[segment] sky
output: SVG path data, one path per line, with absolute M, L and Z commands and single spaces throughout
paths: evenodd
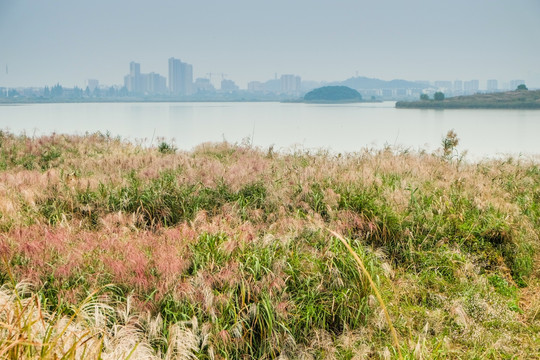
M 251 80 L 264 81 L 285 74 L 297 74 L 304 80 L 327 81 L 345 80 L 356 75 L 383 79 L 428 80 L 478 80 L 498 79 L 500 83 L 514 79 L 524 79 L 529 86 L 540 87 L 540 0 L 460 0 L 446 1 L 424 0 L 325 0 L 198 0 L 157 0 L 151 1 L 129 0 L 0 0 L 0 86 L 49 86 L 59 83 L 65 86 L 85 86 L 86 79 L 98 79 L 102 85 L 123 84 L 123 76 L 129 72 L 129 61 L 141 63 L 141 73 L 156 72 L 167 77 L 167 59 L 173 56 L 193 65 L 194 77 L 206 77 L 208 73 L 221 74 L 243 87 Z M 221 75 L 215 75 L 214 80 L 221 80 Z

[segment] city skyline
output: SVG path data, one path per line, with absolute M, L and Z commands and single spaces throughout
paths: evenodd
M 74 84 L 73 88 L 89 88 L 90 92 L 97 88 L 102 88 L 114 87 L 118 89 L 124 87 L 129 94 L 147 94 L 189 96 L 201 90 L 208 91 L 222 90 L 231 91 L 245 90 L 253 92 L 266 91 L 291 95 L 301 93 L 306 90 L 301 77 L 295 74 L 274 74 L 274 78 L 261 81 L 253 80 L 248 82 L 246 87 L 240 88 L 234 80 L 225 78 L 227 74 L 219 73 L 207 73 L 205 77 L 193 78 L 193 65 L 184 62 L 171 56 L 168 60 L 168 77 L 154 72 L 146 73 L 141 72 L 141 64 L 134 61 L 129 61 L 129 73 L 123 77 L 123 84 L 102 84 L 99 79 L 87 78 L 83 87 Z M 489 91 L 512 90 L 521 84 L 527 84 L 524 79 L 513 79 L 503 82 L 498 79 L 488 79 L 482 83 L 477 79 L 465 80 L 457 79 L 453 81 L 445 80 L 426 81 L 422 80 L 404 80 L 411 83 L 424 84 L 426 88 L 435 89 L 462 94 L 470 94 L 480 91 Z M 347 79 L 335 80 L 327 82 L 318 82 L 310 80 L 303 81 L 315 86 L 307 86 L 310 89 L 320 85 L 340 83 L 353 79 L 368 78 L 358 74 Z M 268 90 L 264 88 L 265 84 L 277 80 L 279 89 Z M 221 76 L 221 87 L 216 87 L 211 81 L 212 75 Z M 56 84 L 46 84 L 43 88 L 58 85 L 66 85 L 56 82 Z M 35 86 L 25 87 L 19 85 L 12 88 L 41 88 Z M 404 79 L 391 79 L 395 81 Z M 0 83 L 0 88 L 10 88 L 3 87 Z
M 201 77 L 193 78 L 193 64 L 185 63 L 171 56 L 168 60 L 168 77 L 154 72 L 146 73 L 141 73 L 141 64 L 134 61 L 129 61 L 129 73 L 123 77 L 123 85 L 130 93 L 148 93 L 182 95 L 190 95 L 197 91 L 196 85 L 197 81 L 205 83 L 216 89 L 222 89 L 210 81 L 213 75 L 221 78 L 221 86 L 225 85 L 225 90 L 243 90 L 254 91 L 266 82 L 274 80 L 280 82 L 283 93 L 296 93 L 301 91 L 302 77 L 295 74 L 274 74 L 274 78 L 267 79 L 262 81 L 254 80 L 249 81 L 245 87 L 240 88 L 233 79 L 225 78 L 229 74 L 219 73 L 208 73 Z M 451 91 L 506 90 L 516 89 L 517 85 L 528 83 L 523 79 L 512 79 L 505 82 L 498 79 L 488 79 L 482 82 L 478 79 L 464 80 L 460 79 L 450 80 L 437 80 L 433 81 L 413 79 L 391 79 L 392 81 L 399 80 L 425 84 L 432 88 L 447 89 Z M 99 79 L 91 78 L 86 78 L 82 88 L 88 87 L 92 90 L 97 87 L 111 87 L 121 88 L 122 84 L 102 84 Z M 305 82 L 323 85 L 342 82 L 357 78 L 367 78 L 357 72 L 355 76 L 345 79 L 337 79 L 319 82 L 311 80 L 304 80 Z M 41 86 L 13 86 L 13 88 L 38 88 Z M 59 84 L 64 85 L 57 82 L 53 84 L 47 84 L 40 87 L 47 87 Z M 0 88 L 8 88 L 3 86 L 0 83 Z M 75 85 L 73 87 L 81 88 L 81 86 Z M 386 80 L 371 78 L 375 80 Z
M 295 92 L 300 88 L 299 85 L 291 85 L 294 80 L 290 77 L 303 78 L 296 74 L 282 74 L 274 73 L 272 77 L 260 80 L 248 80 L 246 86 L 240 87 L 234 79 L 224 78 L 229 74 L 219 73 L 208 73 L 195 77 L 192 64 L 185 63 L 171 56 L 167 62 L 168 66 L 167 77 L 153 71 L 149 73 L 141 73 L 140 69 L 141 63 L 131 60 L 129 64 L 130 73 L 124 76 L 122 82 L 112 84 L 103 82 L 99 79 L 87 77 L 82 81 L 83 85 L 75 84 L 70 86 L 72 87 L 85 88 L 91 82 L 99 81 L 100 86 L 111 86 L 118 87 L 125 86 L 130 92 L 137 93 L 144 92 L 142 88 L 151 89 L 151 93 L 163 93 L 163 91 L 152 91 L 156 89 L 165 89 L 177 95 L 191 95 L 196 89 L 188 87 L 195 85 L 195 80 L 209 80 L 211 85 L 217 89 L 219 82 L 212 82 L 212 76 L 221 76 L 219 79 L 234 83 L 240 89 L 250 90 L 254 83 L 262 83 L 272 80 L 279 80 L 287 82 L 286 88 L 293 88 Z M 456 85 L 462 83 L 457 89 L 460 90 L 462 85 L 464 90 L 512 90 L 519 84 L 526 84 L 534 88 L 540 88 L 540 84 L 531 86 L 531 83 L 524 79 L 508 78 L 509 79 L 491 78 L 481 80 L 477 78 L 468 80 L 459 78 L 453 80 L 436 78 L 436 80 L 394 78 L 396 79 L 379 79 L 384 81 L 399 80 L 404 80 L 412 82 L 429 83 L 431 87 L 456 89 Z M 25 86 L 19 85 L 6 86 L 0 82 L 0 88 L 30 88 L 49 87 L 59 83 L 69 88 L 70 84 L 62 84 L 58 81 L 54 81 L 50 84 Z M 369 77 L 357 72 L 346 79 L 333 79 L 320 81 L 308 79 L 304 79 L 309 82 L 316 82 L 321 84 L 342 82 L 348 79 L 362 77 Z M 171 90 L 171 67 L 175 67 L 175 72 L 179 78 L 175 81 L 183 85 L 173 85 L 173 87 L 182 86 L 181 90 Z M 136 85 L 131 84 L 130 76 L 136 80 Z M 179 73 L 189 72 L 188 78 Z M 284 76 L 288 77 L 286 81 L 280 78 Z M 8 65 L 6 65 L 6 73 L 8 73 Z M 476 82 L 476 84 L 469 83 Z
M 540 49 L 535 46 L 540 35 L 540 3 L 531 0 L 497 3 L 486 0 L 471 2 L 463 0 L 447 3 L 419 0 L 406 2 L 392 1 L 383 4 L 364 1 L 339 1 L 335 3 L 315 3 L 305 0 L 290 2 L 255 3 L 251 1 L 188 3 L 161 1 L 151 4 L 141 1 L 97 1 L 86 3 L 57 0 L 54 7 L 47 3 L 23 0 L 1 0 L 0 8 L 0 69 L 9 68 L 9 73 L 0 70 L 0 86 L 43 86 L 58 83 L 82 87 L 87 79 L 98 79 L 105 84 L 121 84 L 126 62 L 135 61 L 149 71 L 159 74 L 168 74 L 167 59 L 172 56 L 197 66 L 193 73 L 194 80 L 208 73 L 225 73 L 242 88 L 246 88 L 248 82 L 274 78 L 274 74 L 296 74 L 302 78 L 317 81 L 337 81 L 360 75 L 378 79 L 435 80 L 478 79 L 483 83 L 490 79 L 498 79 L 500 83 L 522 78 L 531 86 L 540 88 Z

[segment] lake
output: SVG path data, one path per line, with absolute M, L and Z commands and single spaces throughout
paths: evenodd
M 323 149 L 335 152 L 354 152 L 366 148 L 400 147 L 410 149 L 432 151 L 439 147 L 443 137 L 449 129 L 454 129 L 460 138 L 459 151 L 467 150 L 469 159 L 515 155 L 540 154 L 540 110 L 463 110 L 395 109 L 393 102 L 328 105 L 330 104 L 264 103 L 100 103 L 0 105 L 0 127 L 17 134 L 24 133 L 30 136 L 55 133 L 81 134 L 98 131 L 127 139 L 155 145 L 164 138 L 180 149 L 188 150 L 203 142 L 217 142 L 225 140 L 234 143 L 246 142 L 265 148 L 273 145 L 275 150 L 308 149 Z

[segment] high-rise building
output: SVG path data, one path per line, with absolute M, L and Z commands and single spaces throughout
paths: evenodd
M 171 58 L 168 60 L 169 74 L 169 90 L 172 94 L 179 95 L 188 95 L 192 93 L 193 83 L 193 70 L 192 65 L 186 63 L 182 63 L 180 59 Z
M 463 81 L 461 80 L 455 80 L 453 86 L 454 93 L 455 92 L 462 92 L 463 90 Z
M 140 71 L 140 64 L 131 61 L 130 66 L 130 73 L 124 77 L 124 84 L 129 93 L 134 94 L 164 94 L 167 92 L 166 87 L 166 78 L 156 73 L 142 74 Z
M 166 83 L 166 78 L 156 73 L 152 72 L 148 74 L 144 74 L 144 88 L 146 93 L 153 94 L 164 94 L 167 92 Z
M 130 64 L 130 73 L 124 77 L 124 84 L 128 91 L 132 93 L 143 93 L 143 88 L 142 79 L 140 71 L 140 64 L 132 61 Z
M 133 62 L 130 62 L 130 75 L 134 77 L 140 76 L 140 65 L 141 64 Z
M 183 75 L 182 88 L 184 94 L 188 95 L 192 94 L 193 82 L 193 68 L 191 64 L 183 63 L 182 64 L 182 71 Z
M 168 61 L 168 67 L 169 91 L 173 94 L 180 94 L 181 72 L 181 62 L 179 59 L 171 58 Z
M 498 89 L 498 81 L 495 79 L 490 79 L 488 80 L 487 81 L 487 85 L 486 89 L 491 92 L 499 90 Z
M 287 94 L 292 94 L 299 93 L 301 89 L 301 77 L 290 74 L 285 74 L 280 77 L 281 84 L 281 92 Z
M 467 94 L 473 94 L 479 91 L 479 80 L 471 80 L 469 81 L 465 81 L 464 84 L 464 92 Z

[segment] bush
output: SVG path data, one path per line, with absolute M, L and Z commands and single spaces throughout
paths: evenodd
M 164 141 L 158 145 L 158 151 L 163 154 L 174 154 L 177 150 L 177 148 L 173 145 L 168 143 Z

